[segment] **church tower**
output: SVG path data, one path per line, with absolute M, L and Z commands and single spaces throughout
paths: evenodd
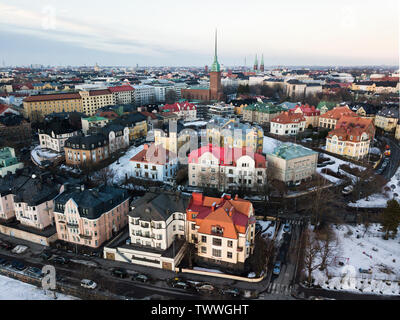
M 255 56 L 254 69 L 252 70 L 257 71 L 258 69 L 258 62 L 257 55 Z
M 213 100 L 222 100 L 223 94 L 221 83 L 221 69 L 217 56 L 217 29 L 215 32 L 215 48 L 214 61 L 211 67 L 210 76 L 210 99 Z
M 264 72 L 264 62 L 263 53 L 262 56 L 260 67 L 260 71 L 263 72 Z

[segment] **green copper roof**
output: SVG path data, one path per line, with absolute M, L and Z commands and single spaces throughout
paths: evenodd
M 216 29 L 215 36 L 215 50 L 214 61 L 211 67 L 211 72 L 220 72 L 221 70 L 220 65 L 218 61 L 217 54 L 217 31 Z
M 320 109 L 325 106 L 330 110 L 334 108 L 336 106 L 337 102 L 327 101 L 320 101 L 317 107 L 317 109 Z
M 275 105 L 272 103 L 262 103 L 258 102 L 247 106 L 243 109 L 246 110 L 260 112 L 266 113 L 270 114 L 277 113 L 284 111 L 284 110 L 282 107 Z
M 93 117 L 84 118 L 82 119 L 89 121 L 89 122 L 96 121 L 101 121 L 108 120 L 107 118 L 98 116 L 91 116 Z
M 284 143 L 274 149 L 273 153 L 270 153 L 270 155 L 273 155 L 283 159 L 288 160 L 301 157 L 317 154 L 317 152 L 299 145 L 291 143 Z

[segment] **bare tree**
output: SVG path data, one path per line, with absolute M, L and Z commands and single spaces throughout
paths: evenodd
M 323 232 L 318 232 L 317 236 L 320 243 L 320 269 L 325 270 L 333 261 L 337 255 L 338 251 L 338 239 L 330 228 L 331 227 L 326 227 Z
M 112 184 L 115 176 L 115 172 L 110 168 L 109 167 L 105 167 L 98 171 L 93 175 L 93 182 L 97 184 L 103 184 L 107 185 Z
M 304 266 L 307 276 L 307 282 L 310 287 L 312 283 L 312 272 L 321 266 L 320 258 L 319 260 L 321 249 L 320 244 L 313 234 L 308 229 L 303 232 L 302 238 L 302 242 L 304 247 Z

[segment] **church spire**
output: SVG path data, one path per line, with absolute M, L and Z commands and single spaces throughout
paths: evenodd
M 257 71 L 258 69 L 258 62 L 257 55 L 256 53 L 254 64 L 254 71 Z
M 217 54 L 217 28 L 215 31 L 215 50 L 214 61 L 211 68 L 211 72 L 220 72 L 220 65 L 218 61 Z
M 264 62 L 263 53 L 262 56 L 260 67 L 260 71 L 263 72 L 264 72 Z

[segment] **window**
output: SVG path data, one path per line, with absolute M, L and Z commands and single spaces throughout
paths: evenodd
M 201 241 L 204 243 L 208 242 L 207 241 L 207 237 L 206 236 L 202 236 Z
M 221 257 L 221 250 L 213 249 L 212 250 L 212 255 L 215 257 Z
M 222 239 L 217 238 L 213 238 L 213 245 L 217 246 L 221 246 L 222 244 Z
M 228 247 L 232 247 L 233 245 L 233 241 L 229 240 L 228 241 L 227 243 Z
M 203 246 L 201 248 L 201 253 L 202 253 L 206 254 L 207 252 L 207 248 Z
M 227 258 L 232 259 L 232 252 L 227 252 Z

